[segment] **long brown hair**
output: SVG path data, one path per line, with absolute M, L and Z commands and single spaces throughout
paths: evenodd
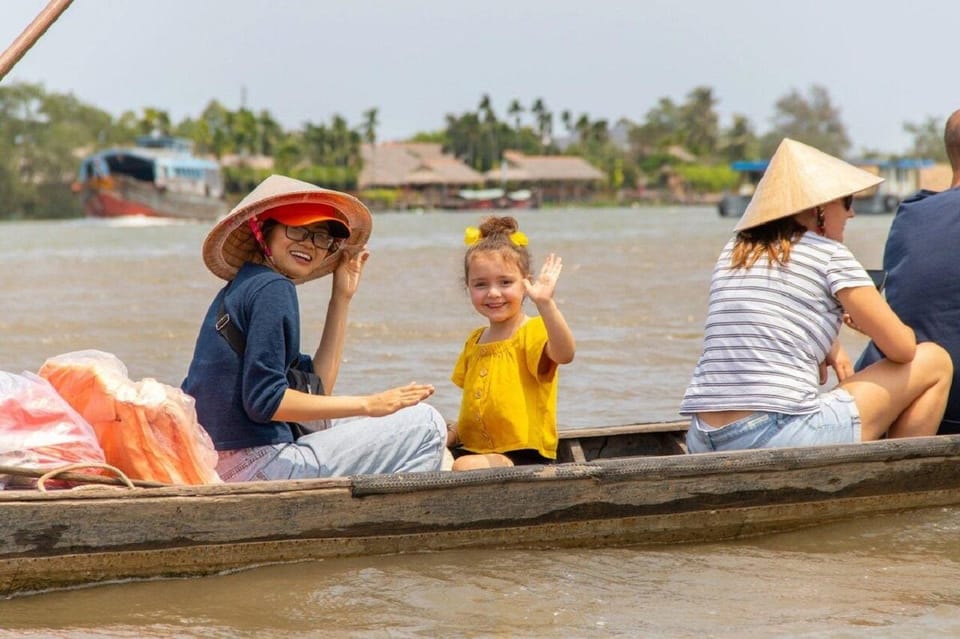
M 737 235 L 731 257 L 731 269 L 751 268 L 760 257 L 766 255 L 770 264 L 787 265 L 793 244 L 808 230 L 792 216 L 769 221 L 759 226 L 741 231 Z

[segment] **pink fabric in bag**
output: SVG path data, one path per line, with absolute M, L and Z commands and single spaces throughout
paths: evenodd
M 0 465 L 44 471 L 74 463 L 104 464 L 105 457 L 92 426 L 63 399 L 48 381 L 30 373 L 15 374 L 0 371 Z M 0 475 L 0 485 L 13 484 L 11 475 Z

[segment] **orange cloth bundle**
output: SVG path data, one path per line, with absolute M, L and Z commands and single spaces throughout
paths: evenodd
M 217 455 L 209 436 L 198 422 L 193 399 L 178 388 L 171 387 L 149 378 L 136 382 L 130 381 L 125 365 L 112 354 L 94 350 L 87 350 L 64 354 L 48 359 L 40 369 L 39 375 L 48 380 L 64 399 L 93 426 L 108 463 L 120 469 L 131 478 L 178 484 L 221 483 L 215 470 Z

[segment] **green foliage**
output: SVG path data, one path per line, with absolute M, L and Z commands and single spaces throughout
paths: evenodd
M 850 141 L 840 115 L 839 109 L 833 105 L 826 87 L 812 84 L 806 97 L 795 89 L 778 100 L 775 105 L 774 128 L 763 137 L 760 151 L 767 157 L 771 156 L 783 138 L 788 137 L 812 146 L 831 155 L 842 157 L 850 147 Z
M 48 93 L 40 84 L 16 83 L 0 86 L 0 217 L 80 216 L 79 203 L 67 190 L 82 155 L 97 149 L 132 144 L 137 135 L 158 131 L 192 139 L 196 152 L 221 158 L 228 154 L 272 156 L 274 167 L 268 171 L 239 166 L 225 167 L 224 176 L 229 199 L 238 199 L 274 171 L 330 188 L 355 191 L 363 164 L 360 146 L 376 142 L 380 116 L 379 108 L 367 109 L 356 126 L 337 113 L 327 122 L 305 122 L 299 130 L 284 130 L 268 111 L 232 110 L 212 99 L 198 115 L 173 123 L 165 110 L 150 106 L 115 117 L 68 94 Z M 783 136 L 793 137 L 841 157 L 850 146 L 846 130 L 825 88 L 813 85 L 805 95 L 795 90 L 776 101 L 773 129 L 759 137 L 748 118 L 736 113 L 729 128 L 720 127 L 715 108 L 718 102 L 712 88 L 698 85 L 680 103 L 663 96 L 646 114 L 640 125 L 623 119 L 612 130 L 607 120 L 562 110 L 558 119 L 569 137 L 563 149 L 554 138 L 554 114 L 539 96 L 528 104 L 512 98 L 501 119 L 489 95 L 482 95 L 474 111 L 447 115 L 443 129 L 417 133 L 411 141 L 437 143 L 480 172 L 499 167 L 505 150 L 516 150 L 529 155 L 576 154 L 605 172 L 605 196 L 636 187 L 669 167 L 684 180 L 689 189 L 698 193 L 717 192 L 733 185 L 737 176 L 724 165 L 736 160 L 769 157 Z M 911 153 L 943 161 L 944 157 L 940 119 L 930 118 L 920 123 L 904 123 L 904 130 L 915 138 Z M 390 189 L 365 192 L 363 196 L 377 208 L 393 208 L 399 193 Z
M 679 165 L 673 168 L 683 179 L 688 188 L 695 193 L 714 193 L 733 188 L 737 183 L 738 173 L 726 165 L 705 165 L 693 164 L 691 165 Z
M 222 168 L 222 173 L 225 191 L 231 194 L 244 194 L 252 190 L 261 182 L 269 176 L 274 171 L 268 170 L 262 170 L 247 166 L 230 166 Z
M 410 142 L 421 143 L 439 143 L 444 146 L 448 146 L 449 141 L 445 130 L 439 130 L 437 131 L 423 132 L 419 132 L 413 135 L 409 140 Z
M 928 116 L 922 123 L 913 123 L 907 122 L 903 123 L 903 130 L 912 136 L 913 142 L 910 151 L 916 157 L 932 159 L 939 162 L 948 163 L 948 158 L 946 152 L 944 140 L 944 132 L 945 118 Z
M 360 192 L 358 196 L 360 200 L 367 204 L 370 208 L 384 210 L 391 210 L 396 208 L 397 202 L 401 195 L 401 191 L 397 189 L 367 189 Z
M 63 217 L 77 214 L 78 209 L 65 194 L 76 172 L 78 161 L 75 150 L 81 147 L 91 149 L 102 139 L 106 139 L 105 130 L 109 128 L 112 118 L 104 111 L 82 104 L 72 95 L 48 94 L 40 84 L 17 83 L 0 87 L 0 196 L 3 202 L 0 217 Z
M 304 181 L 326 188 L 347 191 L 352 191 L 356 189 L 359 170 L 349 167 L 331 166 L 305 165 L 296 167 L 290 172 L 290 177 Z
M 504 150 L 516 150 L 528 154 L 551 154 L 559 151 L 552 143 L 553 115 L 547 108 L 542 98 L 537 98 L 528 110 L 516 99 L 512 100 L 507 112 L 511 121 L 498 120 L 489 95 L 483 95 L 476 111 L 457 115 L 449 113 L 446 117 L 447 125 L 442 138 L 435 141 L 442 141 L 444 150 L 451 153 L 478 171 L 484 172 L 499 166 Z M 605 120 L 597 123 L 597 135 L 606 134 Z M 523 114 L 529 112 L 534 121 L 530 124 L 523 123 Z

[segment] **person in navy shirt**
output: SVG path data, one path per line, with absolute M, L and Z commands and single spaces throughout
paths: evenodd
M 902 202 L 892 222 L 884 252 L 883 267 L 887 274 L 885 289 L 887 301 L 900 318 L 916 332 L 917 340 L 934 342 L 945 348 L 955 362 L 960 360 L 960 262 L 957 252 L 960 229 L 960 110 L 956 110 L 948 119 L 945 126 L 944 142 L 953 173 L 951 187 L 940 193 L 923 189 Z M 938 434 L 960 434 L 960 369 L 955 367 L 951 389 Z M 870 342 L 855 366 L 859 371 L 885 356 L 874 342 Z
M 195 399 L 198 419 L 210 435 L 219 454 L 218 472 L 225 481 L 284 479 L 438 470 L 446 457 L 446 422 L 436 409 L 422 402 L 435 392 L 431 385 L 414 383 L 369 395 L 343 396 L 332 395 L 343 353 L 349 303 L 356 292 L 369 252 L 365 246 L 373 223 L 368 208 L 352 196 L 275 174 L 264 181 L 211 229 L 203 245 L 203 260 L 212 273 L 229 282 L 214 297 L 201 326 L 190 367 L 181 388 Z M 300 352 L 300 312 L 296 286 L 333 272 L 331 294 L 320 344 L 312 356 Z M 310 394 L 292 388 L 287 374 L 291 367 L 318 375 L 325 394 Z M 315 431 L 296 437 L 292 424 L 310 424 Z M 239 334 L 231 341 L 229 331 Z

